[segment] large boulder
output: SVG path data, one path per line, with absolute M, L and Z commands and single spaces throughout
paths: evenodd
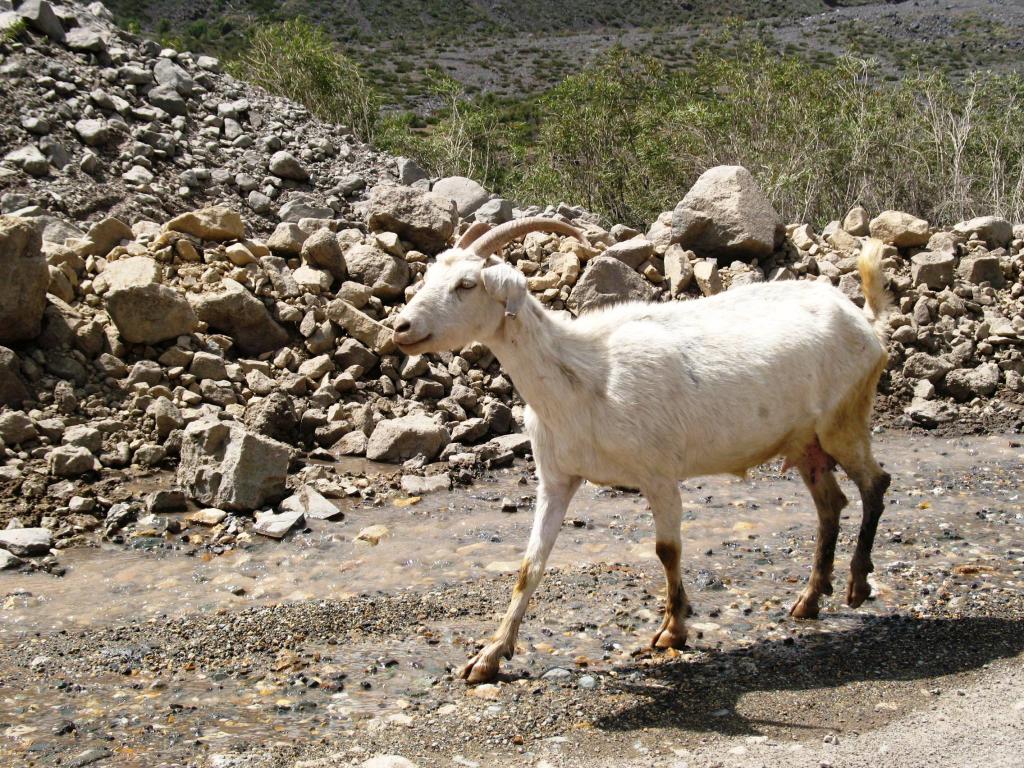
M 627 264 L 614 257 L 600 256 L 590 260 L 585 270 L 574 287 L 568 299 L 568 304 L 571 309 L 580 312 L 602 306 L 630 300 L 650 301 L 654 295 L 654 289 L 644 278 Z
M 164 229 L 170 231 L 175 231 L 190 234 L 203 240 L 215 241 L 238 240 L 243 239 L 245 235 L 245 225 L 237 212 L 225 206 L 213 206 L 181 214 L 165 224 Z
M 183 432 L 177 482 L 191 498 L 203 504 L 225 510 L 249 511 L 285 496 L 290 450 L 287 445 L 254 432 L 235 422 L 223 422 L 212 419 L 203 419 L 189 424 Z
M 50 276 L 46 260 L 41 251 L 41 230 L 32 220 L 5 216 L 0 218 L 0 343 L 17 342 L 33 339 L 40 334 Z
M 693 250 L 702 256 L 714 256 L 725 262 L 768 256 L 783 241 L 784 225 L 779 215 L 762 192 L 750 172 L 741 166 L 718 166 L 705 171 L 673 211 L 673 239 L 685 248 Z
M 0 530 L 0 547 L 17 556 L 32 556 L 48 554 L 52 543 L 52 537 L 50 531 L 44 528 L 17 528 Z
M 392 255 L 372 245 L 360 244 L 352 247 L 344 254 L 350 278 L 370 288 L 373 295 L 385 300 L 392 300 L 402 297 L 410 279 L 410 272 L 407 262 L 403 259 Z
M 23 401 L 30 397 L 30 393 L 21 375 L 21 369 L 20 360 L 13 350 L 6 347 L 0 346 L 0 406 L 6 405 L 15 408 L 19 408 Z
M 417 413 L 402 417 L 379 422 L 368 440 L 366 448 L 366 456 L 369 460 L 397 463 L 422 454 L 429 460 L 434 459 L 450 441 L 450 435 L 446 428 L 425 414 Z
M 161 284 L 160 266 L 150 257 L 138 256 L 119 260 L 109 264 L 102 276 L 109 287 L 105 296 L 107 311 L 124 341 L 137 344 L 152 344 L 189 334 L 196 329 L 197 316 L 183 293 Z
M 263 303 L 249 292 L 245 287 L 233 280 L 222 280 L 217 286 L 199 294 L 189 294 L 189 299 L 198 317 L 212 328 L 227 333 L 243 353 L 255 355 L 280 348 L 288 342 L 288 333 L 270 315 Z
M 459 215 L 464 218 L 468 217 L 478 210 L 489 198 L 489 194 L 485 188 L 477 182 L 469 178 L 460 176 L 453 176 L 440 179 L 433 186 L 432 191 L 437 194 L 449 198 L 455 202 Z
M 958 234 L 966 237 L 975 235 L 986 242 L 991 247 L 1007 247 L 1013 238 L 1013 225 L 1005 219 L 995 216 L 981 216 L 956 224 L 953 229 Z
M 908 247 L 924 246 L 928 243 L 930 236 L 929 225 L 927 221 L 899 211 L 889 210 L 883 212 L 869 222 L 869 231 L 871 236 L 884 242 L 901 248 Z
M 379 185 L 372 191 L 368 215 L 368 225 L 371 230 L 384 230 L 394 232 L 427 253 L 434 254 L 444 249 L 455 228 L 458 218 L 456 202 L 442 195 L 431 192 L 425 192 L 408 187 Z

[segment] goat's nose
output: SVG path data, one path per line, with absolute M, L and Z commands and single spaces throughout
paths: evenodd
M 396 333 L 403 333 L 408 332 L 411 328 L 411 322 L 407 319 L 401 318 L 403 319 L 399 319 L 394 328 Z

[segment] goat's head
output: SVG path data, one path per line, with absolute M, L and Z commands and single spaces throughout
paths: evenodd
M 475 223 L 462 235 L 455 247 L 440 254 L 427 270 L 421 287 L 396 320 L 394 340 L 405 354 L 419 354 L 459 348 L 475 340 L 486 341 L 497 333 L 506 316 L 515 317 L 527 298 L 527 283 L 523 274 L 495 255 L 504 244 L 531 231 L 549 231 L 571 235 L 586 243 L 586 239 L 579 230 L 561 221 L 533 216 L 510 222 L 490 230 L 487 224 Z

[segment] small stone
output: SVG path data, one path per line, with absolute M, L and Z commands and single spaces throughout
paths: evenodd
M 268 167 L 271 173 L 281 178 L 302 182 L 306 181 L 309 177 L 309 173 L 295 157 L 287 151 L 281 150 L 273 154 L 268 163 Z
M 294 527 L 303 522 L 303 514 L 299 511 L 289 511 L 278 514 L 271 512 L 257 512 L 254 530 L 261 535 L 276 539 L 281 539 Z
M 21 557 L 35 556 L 48 554 L 52 544 L 52 535 L 46 528 L 37 527 L 33 528 L 21 528 L 0 530 L 0 547 L 6 550 L 13 555 Z
M 362 542 L 375 546 L 379 544 L 381 540 L 389 535 L 389 529 L 383 525 L 377 524 L 363 528 L 356 537 L 356 540 Z

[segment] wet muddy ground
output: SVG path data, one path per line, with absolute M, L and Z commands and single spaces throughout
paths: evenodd
M 768 466 L 746 478 L 705 478 L 684 483 L 684 581 L 693 604 L 688 650 L 652 653 L 646 646 L 660 620 L 663 577 L 655 556 L 650 515 L 641 496 L 585 485 L 571 508 L 545 580 L 523 627 L 518 650 L 498 685 L 468 689 L 454 672 L 492 630 L 503 611 L 531 520 L 533 478 L 526 463 L 488 475 L 469 490 L 350 506 L 342 522 L 311 521 L 309 529 L 282 542 L 258 541 L 217 555 L 176 540 L 154 550 L 120 546 L 78 547 L 59 553 L 67 575 L 0 573 L 0 765 L 239 766 L 349 765 L 378 753 L 402 754 L 420 765 L 796 765 L 796 754 L 836 765 L 840 741 L 864 739 L 934 710 L 943 701 L 1020 673 L 1024 641 L 1024 507 L 1021 486 L 1024 450 L 1011 435 L 946 439 L 887 432 L 878 435 L 877 453 L 895 478 L 876 542 L 874 598 L 855 612 L 842 605 L 848 559 L 859 522 L 859 503 L 846 508 L 837 559 L 836 597 L 825 601 L 820 621 L 794 622 L 787 613 L 809 574 L 816 518 L 800 479 Z M 355 539 L 371 523 L 389 530 L 375 547 Z M 503 498 L 518 503 L 518 512 L 501 511 Z

